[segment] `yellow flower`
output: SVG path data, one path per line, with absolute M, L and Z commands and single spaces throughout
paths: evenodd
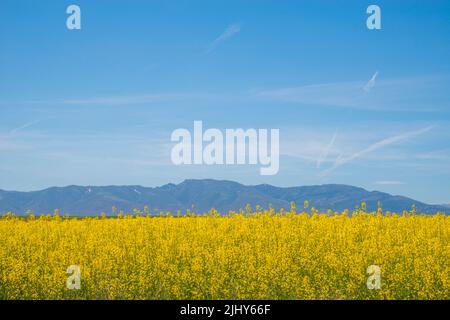
M 450 217 L 442 214 L 427 216 L 414 213 L 381 215 L 379 211 L 366 213 L 365 205 L 351 213 L 347 210 L 340 213 L 320 212 L 312 207 L 310 215 L 305 212 L 297 213 L 294 203 L 289 212 L 276 212 L 271 208 L 265 210 L 257 205 L 255 213 L 249 207 L 222 217 L 214 208 L 204 215 L 172 215 L 164 213 L 159 216 L 141 215 L 139 209 L 131 216 L 118 215 L 122 218 L 88 218 L 76 219 L 55 215 L 19 217 L 9 213 L 0 219 L 0 299 L 448 299 L 450 295 Z M 67 289 L 68 266 L 79 266 L 81 289 Z M 374 265 L 380 270 L 380 289 L 367 289 L 368 267 Z M 303 208 L 309 208 L 306 201 Z

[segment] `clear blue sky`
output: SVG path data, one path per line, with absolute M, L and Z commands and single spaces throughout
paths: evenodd
M 57 185 L 115 185 L 136 184 L 151 186 L 193 178 L 229 179 L 248 184 L 267 183 L 283 186 L 331 183 L 344 183 L 408 196 L 431 203 L 450 203 L 450 1 L 167 1 L 101 1 L 97 0 L 49 1 L 0 0 L 0 188 L 8 190 L 34 190 Z M 170 159 L 170 133 L 180 127 L 192 129 L 194 120 L 201 120 L 208 128 L 279 128 L 281 143 L 280 172 L 274 176 L 259 176 L 259 166 L 172 166 Z M 366 29 L 366 9 L 369 4 L 379 4 L 382 14 L 382 30 Z M 66 29 L 66 7 L 74 3 L 81 7 L 82 30 Z M 376 73 L 375 82 L 366 90 L 362 89 Z

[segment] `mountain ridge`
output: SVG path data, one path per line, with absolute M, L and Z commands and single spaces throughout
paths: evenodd
M 275 209 L 289 209 L 291 200 L 302 207 L 305 200 L 309 201 L 310 206 L 322 210 L 340 211 L 344 209 L 352 210 L 363 201 L 367 203 L 367 210 L 376 210 L 379 201 L 382 205 L 384 210 L 399 212 L 410 209 L 414 203 L 419 213 L 450 212 L 449 208 L 445 206 L 428 204 L 406 197 L 378 191 L 369 191 L 363 188 L 344 184 L 329 184 L 305 186 L 279 187 L 267 184 L 245 185 L 234 181 L 207 179 L 188 179 L 178 184 L 170 183 L 155 187 L 145 187 L 138 185 L 82 186 L 72 185 L 61 187 L 50 187 L 42 190 L 25 192 L 0 190 L 0 213 L 13 212 L 19 215 L 24 215 L 29 210 L 36 214 L 51 213 L 57 208 L 62 214 L 67 213 L 74 215 L 97 215 L 102 212 L 110 213 L 113 206 L 127 213 L 132 212 L 134 208 L 149 206 L 152 213 L 159 213 L 159 211 L 184 212 L 189 209 L 199 212 L 205 212 L 213 208 L 224 214 L 231 210 L 237 211 L 249 204 L 253 206 L 260 205 L 265 208 L 271 206 Z

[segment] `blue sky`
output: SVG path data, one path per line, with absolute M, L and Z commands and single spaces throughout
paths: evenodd
M 34 190 L 57 185 L 136 185 L 154 186 L 191 178 L 229 179 L 248 184 L 268 183 L 281 186 L 342 183 L 409 196 L 430 203 L 450 203 L 450 13 L 450 1 L 290 1 L 43 1 L 1 0 L 0 8 L 0 188 L 8 190 Z M 177 128 L 192 128 L 194 120 L 202 120 L 206 128 L 280 128 L 280 172 L 274 176 L 259 176 L 259 166 L 173 166 L 170 160 L 170 133 Z M 382 30 L 366 29 L 366 7 L 371 4 L 379 4 L 382 14 Z M 82 30 L 68 30 L 66 9 L 72 3 L 81 7 Z M 373 85 L 363 89 L 375 74 Z

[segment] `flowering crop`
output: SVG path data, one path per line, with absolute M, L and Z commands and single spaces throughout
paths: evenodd
M 440 214 L 429 216 L 355 212 L 350 216 L 346 213 L 276 212 L 258 209 L 255 213 L 232 213 L 221 217 L 213 210 L 206 216 L 134 216 L 82 218 L 52 217 L 48 216 L 21 218 L 8 215 L 0 219 L 0 299 L 448 299 L 450 295 L 450 217 Z M 380 266 L 381 274 L 381 289 L 369 290 L 366 284 L 367 268 L 372 265 Z M 66 272 L 72 264 L 80 267 L 81 284 L 79 290 L 71 290 L 65 285 L 69 276 Z

